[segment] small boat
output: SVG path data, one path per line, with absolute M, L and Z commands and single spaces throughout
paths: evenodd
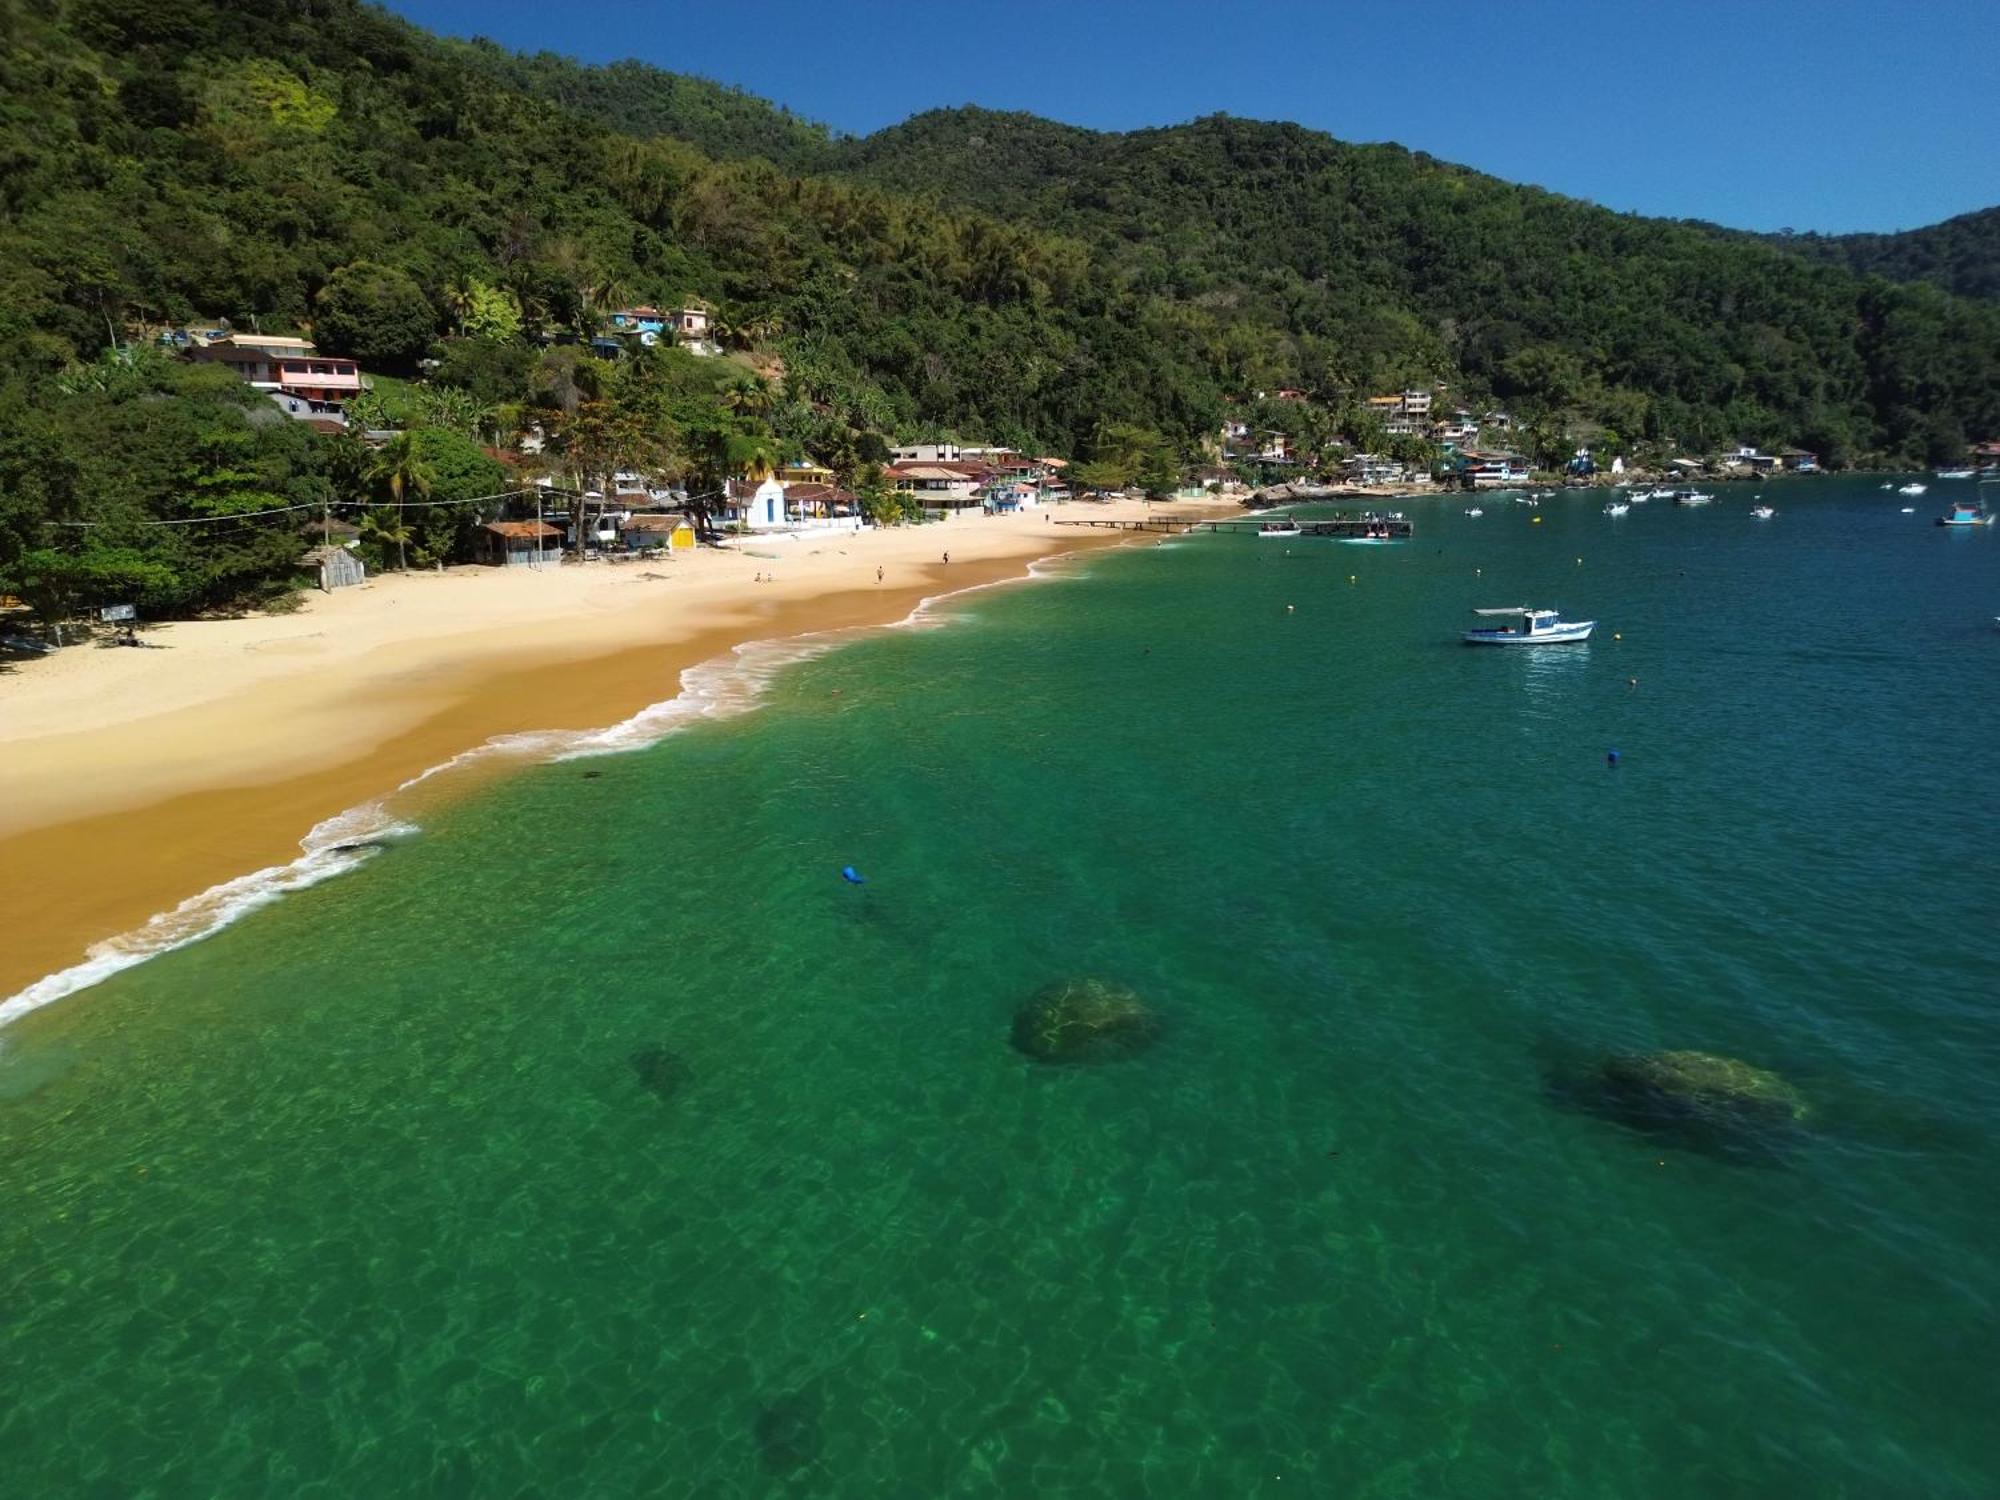
M 1630 507 L 1629 502 L 1614 501 L 1603 506 L 1603 513 L 1609 516 L 1621 516 L 1629 513 Z
M 1751 514 L 1756 518 L 1762 520 L 1767 520 L 1773 517 L 1776 513 L 1774 508 L 1768 505 L 1758 505 L 1752 508 Z
M 1690 489 L 1673 492 L 1674 504 L 1685 506 L 1696 506 L 1711 503 L 1715 498 L 1714 494 Z
M 1464 513 L 1467 517 L 1476 517 L 1483 516 L 1484 512 L 1482 507 L 1474 506 L 1467 509 Z
M 1982 502 L 1976 498 L 1969 501 L 1954 501 L 1948 514 L 1937 518 L 1936 524 L 1945 527 L 1972 527 L 1992 525 L 1995 517 L 1987 512 Z
M 1288 538 L 1301 535 L 1301 529 L 1295 521 L 1286 520 L 1274 522 L 1264 522 L 1256 533 L 1260 539 Z
M 1927 486 L 1921 483 L 1912 483 L 1901 486 L 1896 492 L 1905 496 L 1920 496 L 1926 492 Z
M 1392 536 L 1386 527 L 1371 525 L 1363 535 L 1346 537 L 1340 539 L 1345 545 L 1387 545 L 1399 543 L 1400 539 Z
M 1914 506 L 1906 506 L 1901 508 L 1900 509 L 1900 513 L 1906 515 L 1914 513 Z
M 1508 617 L 1517 623 L 1506 627 L 1472 629 L 1463 632 L 1464 643 L 1470 645 L 1531 645 L 1587 642 L 1595 621 L 1569 622 L 1560 619 L 1558 610 L 1517 607 L 1475 608 L 1474 613 L 1482 617 Z
M 1977 471 L 1971 468 L 1960 468 L 1935 471 L 1935 478 L 1942 480 L 1960 480 L 1973 478 Z

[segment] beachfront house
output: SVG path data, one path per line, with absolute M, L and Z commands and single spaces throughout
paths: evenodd
M 1466 451 L 1463 456 L 1462 478 L 1473 490 L 1517 486 L 1527 483 L 1530 477 L 1530 466 L 1526 458 L 1518 454 Z
M 897 492 L 913 494 L 924 509 L 939 511 L 977 509 L 981 504 L 979 491 L 990 475 L 982 466 L 951 463 L 898 463 L 885 470 L 885 477 Z
M 1795 473 L 1811 473 L 1818 472 L 1819 466 L 1816 455 L 1805 450 L 1788 448 L 1781 451 L 1779 456 L 1785 469 Z
M 478 561 L 494 566 L 528 566 L 544 564 L 555 565 L 560 559 L 564 533 L 556 526 L 540 521 L 497 521 L 482 524 L 475 533 L 475 550 Z
M 1017 512 L 1024 509 L 1032 509 L 1040 504 L 1040 491 L 1037 485 L 1025 479 L 995 478 L 986 485 L 981 492 L 982 505 L 990 513 Z
M 1380 455 L 1362 453 L 1349 456 L 1342 464 L 1342 477 L 1348 484 L 1366 487 L 1401 482 L 1406 472 L 1402 463 Z
M 627 516 L 619 525 L 620 540 L 625 548 L 632 551 L 664 551 L 670 554 L 693 551 L 697 540 L 695 530 L 686 515 L 677 513 L 641 513 Z
M 727 484 L 722 509 L 725 522 L 753 530 L 778 530 L 784 528 L 788 519 L 785 486 L 774 474 L 758 481 L 734 479 Z
M 807 521 L 857 515 L 860 511 L 859 502 L 854 494 L 832 483 L 816 481 L 787 482 L 784 487 L 787 513 L 796 521 Z

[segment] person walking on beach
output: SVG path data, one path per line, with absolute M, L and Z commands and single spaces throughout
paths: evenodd
M 944 553 L 942 558 L 943 564 L 948 565 L 950 560 L 948 551 Z
M 879 586 L 883 582 L 884 576 L 884 568 L 879 565 L 876 571 L 876 580 Z

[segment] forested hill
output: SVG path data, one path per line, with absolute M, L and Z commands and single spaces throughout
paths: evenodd
M 623 134 L 644 138 L 664 136 L 684 141 L 719 159 L 758 157 L 789 170 L 808 171 L 825 167 L 832 159 L 833 135 L 825 128 L 761 98 L 701 77 L 670 71 L 632 59 L 591 67 L 554 53 L 518 54 L 481 39 L 466 41 L 442 39 L 441 43 L 457 60 L 513 89 L 550 102 Z
M 583 325 L 612 301 L 704 297 L 785 365 L 788 397 L 895 434 L 940 428 L 1081 452 L 1104 420 L 1158 428 L 1193 453 L 1233 397 L 1282 385 L 1304 386 L 1337 407 L 1359 393 L 1442 378 L 1469 400 L 1498 397 L 1559 438 L 1565 424 L 1699 451 L 1724 443 L 1801 444 L 1829 457 L 1957 457 L 1967 439 L 2000 433 L 2000 307 L 1866 277 L 1694 226 L 1629 217 L 1384 146 L 1353 147 L 1296 126 L 1220 118 L 1115 136 L 974 109 L 933 112 L 861 141 L 840 141 L 749 96 L 634 65 L 599 71 L 437 38 L 358 0 L 63 0 L 1 9 L 0 352 L 21 376 L 92 356 L 110 332 L 213 315 L 326 333 L 329 288 L 395 307 L 397 339 L 348 346 L 380 371 L 408 370 L 427 341 L 463 328 L 469 291 L 498 288 L 520 308 L 519 330 Z
M 1785 251 L 1863 274 L 1881 276 L 1894 281 L 1924 281 L 1963 296 L 2000 301 L 2000 206 L 1958 216 L 1934 225 L 1890 234 L 1783 234 L 1764 236 L 1765 241 Z

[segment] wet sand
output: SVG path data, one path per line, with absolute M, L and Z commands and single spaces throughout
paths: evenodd
M 435 641 L 388 636 L 355 659 L 321 663 L 315 651 L 345 620 L 289 617 L 176 626 L 177 642 L 223 643 L 229 654 L 202 660 L 202 651 L 69 653 L 72 682 L 0 678 L 0 868 L 10 895 L 10 941 L 0 949 L 0 999 L 84 958 L 88 949 L 224 881 L 297 858 L 301 839 L 321 821 L 389 794 L 402 783 L 502 734 L 604 728 L 678 694 L 681 673 L 747 642 L 901 621 L 925 598 L 1026 576 L 1033 560 L 1127 539 L 1124 535 L 1005 518 L 808 541 L 777 558 L 708 553 L 661 567 L 682 570 L 669 582 L 631 588 L 610 608 L 597 588 L 580 614 Z M 468 619 L 520 580 L 473 577 L 392 579 L 380 600 L 330 600 L 373 627 L 427 587 Z M 396 811 L 418 817 L 435 799 L 458 797 L 525 762 L 489 756 L 398 796 Z M 617 580 L 622 568 L 564 569 L 571 590 Z M 401 618 L 406 629 L 429 621 L 413 606 Z M 240 647 L 226 639 L 231 629 L 256 637 Z M 52 726 L 80 720 L 83 727 L 48 734 Z M 769 568 L 778 584 L 752 581 Z

